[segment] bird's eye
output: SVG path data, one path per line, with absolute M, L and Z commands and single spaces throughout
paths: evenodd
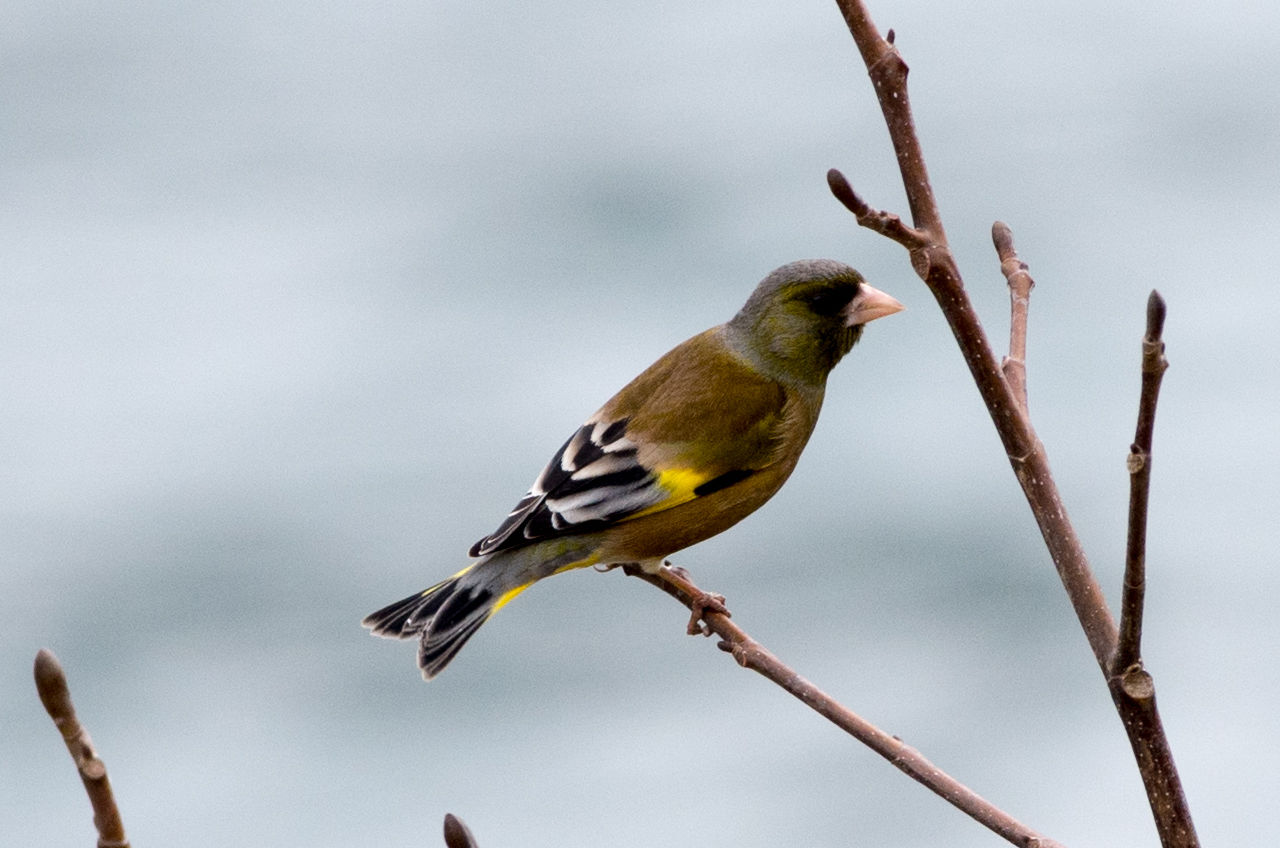
M 845 308 L 855 295 L 857 291 L 856 285 L 842 285 L 838 286 L 828 286 L 804 296 L 804 300 L 808 307 L 816 314 L 829 317 L 835 315 Z

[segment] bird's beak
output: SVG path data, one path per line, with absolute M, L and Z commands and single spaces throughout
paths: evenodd
M 862 282 L 857 293 L 846 309 L 846 326 L 853 327 L 896 313 L 905 309 L 904 305 L 891 296 Z

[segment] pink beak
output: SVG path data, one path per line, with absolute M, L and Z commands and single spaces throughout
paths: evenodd
M 859 293 L 855 296 L 846 309 L 847 322 L 846 326 L 854 326 L 867 323 L 876 319 L 896 313 L 905 309 L 904 305 L 891 296 L 863 282 L 859 288 Z

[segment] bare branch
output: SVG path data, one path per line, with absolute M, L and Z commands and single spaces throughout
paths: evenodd
M 34 673 L 38 694 L 47 712 L 60 732 L 80 775 L 93 810 L 93 820 L 99 835 L 97 848 L 130 848 L 110 784 L 104 762 L 98 757 L 88 733 L 77 719 L 64 672 L 56 656 L 48 649 L 41 649 L 35 658 Z
M 722 638 L 717 647 L 732 654 L 739 665 L 757 672 L 776 684 L 883 757 L 909 776 L 1011 843 L 1028 848 L 1061 848 L 1060 844 L 1033 831 L 941 770 L 918 751 L 857 715 L 798 674 L 732 622 L 719 596 L 700 590 L 681 568 L 678 581 L 669 580 L 664 573 L 652 574 L 636 566 L 627 565 L 622 568 L 627 575 L 639 578 L 665 591 L 702 618 L 708 630 Z M 706 603 L 707 598 L 720 599 L 719 609 Z
M 1141 643 L 1145 588 L 1145 548 L 1155 412 L 1163 374 L 1168 367 L 1162 337 L 1166 306 L 1157 291 L 1152 291 L 1148 300 L 1146 330 L 1142 345 L 1142 381 L 1135 437 L 1127 461 L 1130 478 L 1129 520 L 1119 642 L 1112 661 L 1109 684 L 1114 701 L 1133 742 L 1135 736 L 1151 740 L 1145 746 L 1133 745 L 1164 845 L 1196 845 L 1196 837 L 1188 806 L 1177 778 L 1176 767 L 1157 712 L 1154 681 L 1142 664 Z M 1172 780 L 1161 780 L 1161 776 L 1172 775 Z
M 1154 423 L 1160 385 L 1168 363 L 1164 356 L 1162 333 L 1166 307 L 1158 292 L 1153 290 L 1148 299 L 1146 332 L 1142 344 L 1141 389 L 1135 438 L 1130 448 L 1127 465 L 1130 476 L 1130 497 L 1125 576 L 1122 595 L 1120 637 L 1111 670 L 1113 675 L 1122 675 L 1130 667 L 1141 662 L 1141 638 L 1145 588 L 1145 551 Z
M 1009 353 L 1001 362 L 1002 371 L 1013 395 L 1020 405 L 1025 416 L 1028 412 L 1026 369 L 1026 343 L 1030 294 L 1035 284 L 1026 263 L 1020 260 L 1014 247 L 1011 229 L 1005 223 L 996 221 L 992 229 L 993 241 L 1010 291 L 1011 311 Z
M 1009 386 L 968 297 L 958 268 L 946 241 L 910 113 L 906 87 L 906 67 L 896 49 L 881 37 L 859 0 L 837 0 L 867 65 L 896 151 L 915 226 L 928 234 L 929 245 L 911 252 L 912 265 L 933 294 L 949 324 L 986 405 L 1097 661 L 1105 671 L 1116 646 L 1116 625 L 1063 504 L 1045 454 L 1019 402 Z
M 881 38 L 861 0 L 836 0 L 867 67 L 895 149 L 915 228 L 927 234 L 929 245 L 911 250 L 911 264 L 938 301 L 979 389 L 1100 669 L 1103 673 L 1133 748 L 1163 846 L 1199 846 L 1168 742 L 1155 707 L 1153 685 L 1139 665 L 1119 677 L 1111 673 L 1119 642 L 1118 629 L 1061 499 L 1044 450 L 1032 429 L 1023 401 L 996 360 L 966 293 L 962 279 L 947 243 L 914 128 L 907 91 L 907 67 L 892 42 Z M 1150 696 L 1135 701 L 1126 690 Z
M 914 227 L 928 233 L 931 240 L 939 244 L 946 244 L 946 238 L 916 132 L 907 93 L 906 81 L 909 70 L 894 44 L 894 38 L 882 39 L 864 4 L 856 1 L 837 0 L 842 14 L 866 65 L 887 125 L 903 178 Z
M 1142 777 L 1161 843 L 1166 848 L 1197 848 L 1200 844 L 1167 738 L 1157 709 L 1154 680 L 1139 662 L 1108 680 L 1112 698 L 1125 728 Z
M 848 210 L 854 214 L 859 224 L 901 244 L 909 250 L 923 249 L 928 243 L 927 235 L 904 224 L 899 216 L 872 208 L 855 192 L 843 174 L 839 170 L 832 168 L 827 173 L 828 185 L 833 194 Z

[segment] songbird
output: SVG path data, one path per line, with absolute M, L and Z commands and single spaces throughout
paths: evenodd
M 476 561 L 445 580 L 369 615 L 362 623 L 380 637 L 419 639 L 418 664 L 425 680 L 437 676 L 485 621 L 535 581 L 575 568 L 636 565 L 687 589 L 688 579 L 664 563 L 668 555 L 727 530 L 769 500 L 789 477 L 818 420 L 828 374 L 861 337 L 866 323 L 904 309 L 897 300 L 867 284 L 855 269 L 829 259 L 787 263 L 764 278 L 735 317 L 678 345 L 625 386 L 569 437 L 500 526 L 469 549 Z

